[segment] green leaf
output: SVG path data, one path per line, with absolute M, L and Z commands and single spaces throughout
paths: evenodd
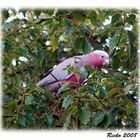
M 121 14 L 119 13 L 115 13 L 112 17 L 111 23 L 113 24 L 121 20 Z
M 13 88 L 7 89 L 7 94 L 14 94 L 18 92 L 18 91 L 14 86 Z
M 108 38 L 108 34 L 104 34 L 106 35 L 102 35 L 101 38 L 101 43 L 105 43 L 107 38 Z
M 128 61 L 130 61 L 131 57 L 131 50 L 132 48 L 131 47 L 133 46 L 129 45 L 128 46 L 127 52 L 128 54 Z
M 107 112 L 105 116 L 105 120 L 106 118 L 105 123 L 105 127 L 107 128 L 112 124 L 113 118 L 111 113 L 109 112 Z
M 64 84 L 59 88 L 58 93 L 62 93 L 61 92 L 66 90 L 70 88 L 71 84 L 70 83 L 66 83 Z
M 8 53 L 12 48 L 11 42 L 10 44 L 7 40 L 4 44 L 4 51 Z
M 34 10 L 34 14 L 38 17 L 41 13 L 41 10 Z
M 120 111 L 119 106 L 113 105 L 115 106 L 112 106 L 111 110 L 112 116 L 116 117 L 114 116 L 118 115 L 119 111 Z
M 90 14 L 90 20 L 92 24 L 92 25 L 96 25 L 97 15 L 96 11 L 94 10 L 92 10 Z
M 66 121 L 63 126 L 64 129 L 67 129 L 69 126 L 71 119 L 71 113 L 67 116 Z
M 120 64 L 120 60 L 117 56 L 113 56 L 113 60 L 112 63 L 113 67 L 117 68 L 121 65 L 118 64 Z
M 82 46 L 82 50 L 84 54 L 86 54 L 90 52 L 91 50 L 91 45 L 88 41 L 87 39 L 84 39 L 81 45 L 82 45 L 81 48 Z
M 73 103 L 73 97 L 70 95 L 69 95 L 63 100 L 62 107 L 66 109 L 67 108 L 69 108 L 67 107 Z
M 69 74 L 70 74 L 74 72 L 75 74 L 75 70 L 74 67 L 70 66 L 67 66 L 68 75 Z
M 37 56 L 40 63 L 41 65 L 44 58 L 44 52 L 42 48 L 40 47 L 38 47 L 37 50 Z
M 81 122 L 85 125 L 90 121 L 90 117 L 91 117 L 90 111 L 86 108 L 82 107 L 81 109 L 80 107 L 79 114 L 79 118 Z
M 122 30 L 121 28 L 118 28 L 114 35 L 109 43 L 110 48 L 114 48 L 118 43 L 119 39 L 120 36 L 119 36 Z
M 2 11 L 2 15 L 6 20 L 9 16 L 9 14 L 8 10 L 4 10 Z
M 27 120 L 32 121 L 36 122 L 35 121 L 35 119 L 32 113 L 27 113 L 26 116 Z
M 48 10 L 44 10 L 44 11 L 47 15 L 52 16 L 55 10 L 51 9 L 46 9 Z
M 2 25 L 2 29 L 6 30 L 4 29 L 9 29 L 15 26 L 14 25 L 12 22 L 7 22 L 8 23 L 5 23 Z
M 57 50 L 58 46 L 58 38 L 53 37 L 51 38 L 52 46 L 51 44 L 52 52 L 53 52 Z
M 130 91 L 134 88 L 134 84 L 130 84 L 126 86 L 125 89 L 128 93 Z
M 18 105 L 17 100 L 13 99 L 13 100 L 9 102 L 7 109 L 9 112 L 14 112 L 14 111 L 17 107 L 17 103 Z
M 73 32 L 75 29 L 74 27 L 69 27 L 66 32 L 66 35 L 69 37 L 71 37 Z
M 87 34 L 88 35 L 92 34 L 92 31 L 90 27 L 86 26 L 81 26 L 80 30 L 82 34 Z
M 23 126 L 26 126 L 26 120 L 25 116 L 21 115 L 19 115 L 18 118 L 18 123 Z
M 20 53 L 20 54 L 24 56 L 28 56 L 28 49 L 24 47 L 20 48 L 19 47 Z
M 80 71 L 79 70 L 79 74 L 81 78 L 86 79 L 88 76 L 88 74 L 85 70 L 84 72 Z
M 21 75 L 16 75 L 15 78 L 15 84 L 19 87 L 21 87 L 23 82 L 20 76 Z
M 113 88 L 108 91 L 108 95 L 110 96 L 114 96 L 113 95 L 118 93 L 122 91 L 123 90 L 119 87 L 114 87 L 116 88 Z
M 82 10 L 73 10 L 72 14 L 73 12 L 73 18 L 82 22 L 85 22 L 83 21 L 87 18 L 84 16 L 84 11 Z
M 108 95 L 107 90 L 105 88 L 101 87 L 100 88 L 100 93 L 103 97 L 107 97 Z
M 104 11 L 99 10 L 101 11 L 98 13 L 98 19 L 101 23 L 102 22 L 105 20 L 105 15 Z
M 53 119 L 51 115 L 49 115 L 46 111 L 45 113 L 47 120 L 49 126 L 51 126 L 53 121 Z
M 55 98 L 55 97 L 51 92 L 47 91 L 45 93 L 47 97 L 49 100 L 49 101 L 53 101 Z
M 87 89 L 88 93 L 93 94 L 97 93 L 96 92 L 96 89 L 92 88 L 94 87 L 88 86 Z
M 38 47 L 37 50 L 37 55 L 38 61 L 40 65 L 40 67 L 42 68 L 42 72 L 45 68 L 46 64 L 44 61 L 45 56 L 44 51 L 41 47 Z
M 94 71 L 94 67 L 90 65 L 85 65 L 85 69 L 90 73 L 92 73 Z
M 94 118 L 95 122 L 95 125 L 97 125 L 102 122 L 104 118 L 106 113 L 101 111 L 99 111 L 95 114 Z
M 128 30 L 128 35 L 129 41 L 130 43 L 134 43 L 136 41 L 136 37 L 134 33 L 135 32 L 129 31 Z
M 129 100 L 128 104 L 126 106 L 126 110 L 128 115 L 130 115 L 134 112 L 135 108 L 135 104 L 131 101 Z
M 134 14 L 130 14 L 126 19 L 126 20 L 128 23 L 133 25 L 136 21 L 135 22 L 136 18 L 136 15 Z
M 2 99 L 4 103 L 5 102 L 8 102 L 10 99 L 11 98 L 7 95 L 3 95 Z
M 83 37 L 77 37 L 74 43 L 74 44 L 76 47 L 76 49 L 80 49 L 84 39 Z
M 128 54 L 128 61 L 130 62 L 132 50 L 133 48 L 132 49 L 133 45 L 133 44 L 136 40 L 136 37 L 134 33 L 132 31 L 128 31 L 128 36 L 130 44 L 128 44 L 127 52 Z
M 31 105 L 33 101 L 33 97 L 34 96 L 30 95 L 26 97 L 25 100 L 25 104 L 27 105 Z

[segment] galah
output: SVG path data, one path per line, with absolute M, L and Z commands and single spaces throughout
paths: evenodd
M 109 56 L 107 52 L 100 50 L 96 50 L 90 53 L 85 55 L 81 55 L 72 57 L 65 60 L 49 71 L 47 76 L 37 83 L 36 85 L 40 87 L 45 88 L 51 91 L 51 92 L 58 91 L 59 88 L 65 83 L 76 83 L 80 81 L 81 84 L 84 80 L 85 79 L 80 78 L 80 80 L 79 80 L 74 72 L 69 73 L 68 71 L 68 67 L 78 68 L 76 69 L 81 70 L 83 69 L 85 65 L 90 65 L 94 67 L 100 67 L 104 65 L 108 65 L 109 63 Z

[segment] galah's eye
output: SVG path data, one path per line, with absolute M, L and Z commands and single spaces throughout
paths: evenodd
M 104 58 L 104 56 L 100 56 L 103 58 Z

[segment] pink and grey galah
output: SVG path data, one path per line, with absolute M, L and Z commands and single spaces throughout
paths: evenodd
M 69 73 L 68 71 L 68 67 L 71 67 L 76 68 L 80 71 L 84 71 L 84 66 L 86 65 L 90 65 L 94 67 L 100 67 L 104 65 L 108 65 L 109 63 L 109 56 L 107 52 L 100 50 L 96 50 L 88 54 L 84 55 L 75 56 L 67 59 L 62 62 L 52 69 L 47 76 L 37 83 L 36 85 L 40 87 L 45 88 L 51 91 L 52 92 L 56 91 L 65 83 L 71 83 L 73 84 L 78 82 L 82 83 L 84 80 L 83 78 L 79 78 L 81 79 L 79 80 L 74 72 Z

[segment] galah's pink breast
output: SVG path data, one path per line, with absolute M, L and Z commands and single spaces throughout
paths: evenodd
M 76 76 L 74 73 L 70 78 L 60 81 L 62 83 L 82 83 L 83 81 L 83 79 L 81 77 L 80 79 L 77 77 Z

